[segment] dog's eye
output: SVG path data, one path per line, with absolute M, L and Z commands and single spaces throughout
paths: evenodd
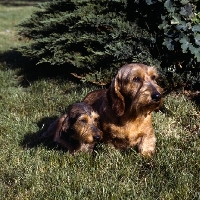
M 87 119 L 83 119 L 85 118 L 79 120 L 83 123 L 87 123 Z
M 98 123 L 99 119 L 97 118 L 95 118 L 94 121 L 96 123 Z
M 154 75 L 152 76 L 151 77 L 152 80 L 156 80 L 156 76 Z
M 133 80 L 135 82 L 141 82 L 141 78 L 139 77 L 134 77 Z

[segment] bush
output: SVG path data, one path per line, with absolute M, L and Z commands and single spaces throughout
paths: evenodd
M 143 1 L 139 1 L 137 10 L 138 10 L 137 18 L 141 19 L 143 26 L 147 26 L 149 31 L 153 35 L 154 41 L 154 48 L 153 52 L 154 56 L 158 55 L 157 59 L 161 60 L 161 71 L 163 76 L 163 80 L 168 84 L 168 87 L 185 86 L 196 85 L 200 83 L 199 77 L 200 75 L 200 24 L 199 26 L 200 18 L 200 13 L 199 15 L 200 5 L 197 0 L 184 0 L 180 1 L 166 0 L 145 0 Z
M 170 87 L 193 85 L 198 84 L 200 54 L 199 41 L 200 31 L 198 9 L 197 2 L 184 0 L 180 1 L 148 0 L 133 1 L 129 0 L 103 0 L 99 1 L 83 0 L 55 0 L 38 5 L 40 10 L 35 12 L 31 17 L 20 24 L 20 30 L 19 34 L 30 39 L 29 45 L 21 47 L 19 50 L 24 55 L 37 60 L 38 64 L 44 63 L 48 63 L 52 65 L 63 65 L 68 67 L 70 73 L 84 81 L 90 81 L 101 84 L 108 83 L 119 67 L 125 63 L 136 62 L 141 62 L 145 64 L 160 66 L 160 70 L 162 75 L 163 85 Z

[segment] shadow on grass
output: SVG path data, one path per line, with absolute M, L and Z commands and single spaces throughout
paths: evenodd
M 4 6 L 30 6 L 37 5 L 39 3 L 45 2 L 48 0 L 30 0 L 32 1 L 26 0 L 0 0 L 0 4 Z
M 18 69 L 17 75 L 19 80 L 19 85 L 20 83 L 23 87 L 27 87 L 31 85 L 31 83 L 37 80 L 44 79 L 50 79 L 67 80 L 72 81 L 78 83 L 81 81 L 70 74 L 72 71 L 72 66 L 62 65 L 64 66 L 51 66 L 51 65 L 47 63 L 45 64 L 41 64 L 37 65 L 36 63 L 37 63 L 35 59 L 30 60 L 29 58 L 25 57 L 19 52 L 14 50 L 13 50 L 8 51 L 3 53 L 0 53 L 0 61 L 6 70 L 7 68 L 12 69 Z
M 67 151 L 61 147 L 54 142 L 53 141 L 53 137 L 43 138 L 41 138 L 42 134 L 47 130 L 51 123 L 57 119 L 57 117 L 55 116 L 52 117 L 46 117 L 41 119 L 37 124 L 40 129 L 40 130 L 34 133 L 30 132 L 25 135 L 22 142 L 21 143 L 21 147 L 22 145 L 24 149 L 25 148 L 31 149 L 41 145 L 45 146 L 47 149 L 51 149 Z

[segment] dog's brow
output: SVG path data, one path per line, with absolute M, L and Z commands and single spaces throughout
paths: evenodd
M 87 119 L 88 117 L 88 115 L 86 114 L 82 114 L 80 115 L 79 115 L 78 119 Z
M 94 119 L 96 118 L 97 120 L 99 117 L 99 116 L 96 112 L 92 111 L 91 114 Z
M 148 74 L 151 78 L 151 76 L 155 76 L 157 79 L 158 75 L 156 69 L 151 67 L 148 71 Z
M 129 78 L 132 78 L 137 76 L 138 77 L 143 77 L 143 73 L 144 75 L 143 70 L 138 70 L 138 68 L 137 68 L 130 71 L 132 72 L 128 74 Z

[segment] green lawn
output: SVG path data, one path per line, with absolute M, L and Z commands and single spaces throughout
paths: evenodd
M 145 159 L 141 157 L 132 149 L 121 152 L 105 145 L 99 145 L 94 154 L 80 154 L 72 156 L 49 143 L 40 144 L 36 141 L 38 137 L 47 127 L 50 122 L 65 111 L 68 105 L 80 101 L 90 91 L 96 88 L 93 86 L 79 83 L 62 75 L 62 69 L 57 70 L 57 74 L 47 69 L 42 70 L 33 65 L 14 51 L 9 51 L 11 47 L 15 47 L 25 42 L 16 36 L 17 29 L 15 25 L 20 21 L 30 15 L 34 8 L 30 6 L 4 6 L 0 5 L 0 110 L 1 114 L 0 123 L 0 199 L 4 200 L 23 199 L 96 199 L 159 199 L 166 200 L 171 199 L 178 200 L 188 199 L 186 200 L 200 199 L 200 126 L 199 107 L 180 93 L 172 93 L 165 97 L 164 104 L 166 108 L 153 114 L 153 122 L 157 139 L 157 151 L 153 159 Z

